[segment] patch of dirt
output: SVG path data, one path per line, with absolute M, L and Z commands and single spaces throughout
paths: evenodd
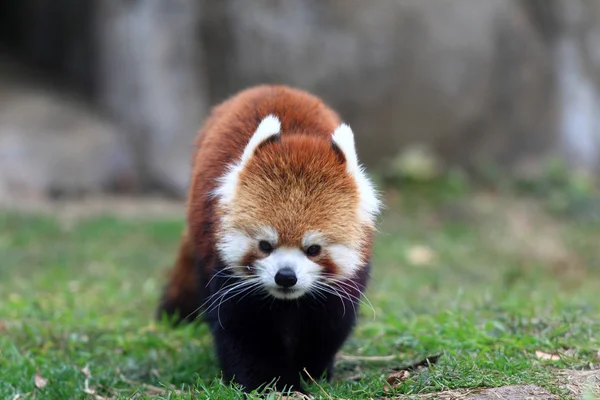
M 582 399 L 591 394 L 596 398 L 600 398 L 600 370 L 584 370 L 580 371 L 576 370 L 564 370 L 559 373 L 559 375 L 561 382 L 563 388 L 567 389 L 570 394 L 575 398 Z
M 461 390 L 440 392 L 423 395 L 416 398 L 423 399 L 456 400 L 497 400 L 501 399 L 520 400 L 558 400 L 559 397 L 538 386 L 532 385 L 515 385 L 495 388 L 481 388 Z M 402 396 L 394 399 L 407 399 L 410 397 Z
M 395 400 L 409 399 L 430 400 L 428 399 L 449 400 L 497 400 L 501 399 L 528 400 L 557 400 L 561 397 L 551 393 L 545 389 L 535 385 L 514 385 L 494 388 L 485 388 L 463 389 L 448 391 L 424 394 L 416 396 L 404 396 L 394 397 Z M 559 387 L 568 392 L 569 398 L 580 399 L 600 398 L 600 370 L 585 370 L 581 371 L 573 370 L 563 370 L 558 373 L 558 378 L 560 382 Z

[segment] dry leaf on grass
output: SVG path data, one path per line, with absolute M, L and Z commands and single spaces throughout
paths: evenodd
M 84 391 L 85 393 L 90 395 L 95 400 L 108 400 L 109 398 L 98 395 L 95 388 L 89 386 L 89 382 L 92 376 L 91 371 L 89 365 L 84 366 L 81 370 L 85 377 L 84 384 Z
M 411 376 L 411 371 L 416 371 L 423 367 L 426 367 L 437 362 L 441 356 L 441 354 L 437 354 L 439 355 L 429 356 L 422 360 L 413 363 L 399 370 L 395 370 L 389 374 L 386 380 L 387 385 L 384 386 L 384 391 L 388 392 L 389 391 L 396 388 L 404 381 Z
M 89 379 L 86 378 L 84 384 L 84 391 L 85 393 L 90 395 L 95 400 L 109 400 L 109 398 L 105 397 L 102 396 L 97 394 L 95 389 L 89 387 Z
M 435 255 L 432 249 L 426 246 L 418 245 L 410 248 L 407 254 L 407 258 L 410 263 L 416 266 L 425 265 L 430 264 L 433 260 Z
M 537 358 L 541 360 L 554 360 L 552 361 L 560 360 L 560 356 L 556 354 L 551 354 L 540 351 L 536 351 L 535 353 Z
M 35 385 L 38 389 L 42 389 L 47 385 L 48 381 L 47 379 L 43 378 L 38 369 L 38 370 L 34 378 L 34 381 Z
M 80 371 L 86 376 L 84 377 L 90 378 L 91 376 L 91 371 L 88 364 Z
M 89 377 L 85 379 L 84 384 L 84 392 L 91 395 L 96 395 L 96 393 L 95 389 L 89 387 Z
M 391 374 L 386 378 L 386 382 L 392 386 L 392 389 L 396 387 L 410 376 L 410 372 L 405 370 L 395 372 Z

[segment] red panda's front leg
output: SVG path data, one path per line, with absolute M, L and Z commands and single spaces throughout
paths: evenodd
M 223 373 L 223 378 L 226 383 L 233 381 L 239 384 L 248 392 L 272 384 L 278 391 L 293 391 L 304 392 L 300 379 L 301 375 L 294 364 L 288 358 L 283 344 L 268 332 L 258 330 L 250 332 L 242 329 L 224 329 L 217 324 L 212 327 L 217 352 Z

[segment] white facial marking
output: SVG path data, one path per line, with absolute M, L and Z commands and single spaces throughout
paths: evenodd
M 223 262 L 228 266 L 234 266 L 247 267 L 246 265 L 242 265 L 242 261 L 247 254 L 253 247 L 257 247 L 261 240 L 268 241 L 272 246 L 276 246 L 278 241 L 278 233 L 272 226 L 263 226 L 258 228 L 250 235 L 242 231 L 230 229 L 219 235 L 218 240 L 217 247 L 220 252 Z
M 238 164 L 236 164 L 228 167 L 226 173 L 221 177 L 216 179 L 219 184 L 209 195 L 211 197 L 216 197 L 220 199 L 222 203 L 228 204 L 233 200 L 237 186 L 239 172 L 241 171 L 241 166 Z
M 358 252 L 349 246 L 341 245 L 332 245 L 327 248 L 327 250 L 332 260 L 340 270 L 341 274 L 347 277 L 351 277 L 361 266 L 362 263 L 361 256 Z
M 360 198 L 359 213 L 359 217 L 364 221 L 372 224 L 380 211 L 381 203 L 378 194 L 363 168 L 359 163 L 355 146 L 354 136 L 350 127 L 346 124 L 341 124 L 333 134 L 332 139 L 337 145 L 343 153 L 346 159 L 348 173 L 353 176 L 358 186 Z
M 312 245 L 319 245 L 323 247 L 327 244 L 327 240 L 323 234 L 317 231 L 308 231 L 304 236 L 302 240 L 302 245 L 305 249 L 306 248 Z
M 258 241 L 263 240 L 268 241 L 271 245 L 276 246 L 278 242 L 278 232 L 273 227 L 269 226 L 264 226 L 259 228 L 258 228 L 255 234 L 255 236 Z
M 300 249 L 293 248 L 278 248 L 267 257 L 256 262 L 257 273 L 264 287 L 272 296 L 276 298 L 289 300 L 298 298 L 305 294 L 312 286 L 317 279 L 321 269 L 319 265 L 309 260 Z M 275 276 L 280 269 L 285 267 L 288 267 L 295 271 L 297 283 L 286 292 L 282 292 L 280 287 L 275 283 Z
M 250 249 L 254 242 L 254 240 L 241 231 L 233 230 L 224 233 L 219 237 L 217 245 L 224 263 L 230 266 L 240 266 L 242 260 Z
M 239 161 L 233 165 L 229 166 L 226 173 L 221 177 L 216 180 L 220 183 L 210 195 L 220 199 L 223 203 L 228 204 L 233 200 L 238 182 L 238 177 L 244 166 L 250 159 L 257 148 L 265 141 L 274 136 L 279 134 L 281 125 L 279 119 L 273 115 L 267 115 L 261 122 L 247 144 Z

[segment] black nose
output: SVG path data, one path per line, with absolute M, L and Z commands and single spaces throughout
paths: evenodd
M 284 267 L 279 270 L 275 276 L 275 281 L 277 285 L 287 288 L 294 286 L 297 282 L 297 278 L 295 272 L 289 267 Z

